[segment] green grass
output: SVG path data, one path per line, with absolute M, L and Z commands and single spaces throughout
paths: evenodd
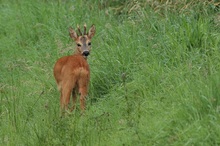
M 94 1 L 38 1 L 30 0 L 11 1 L 1 0 L 0 5 L 0 89 L 0 145 L 98 145 L 102 146 L 129 145 L 220 145 L 220 34 L 220 14 L 218 6 L 206 1 L 188 4 L 184 2 L 174 3 L 167 3 L 156 1 L 149 1 L 149 5 L 143 1 L 135 2 L 131 0 L 122 3 L 116 0 L 111 2 L 103 1 L 98 2 Z M 71 54 L 75 48 L 68 34 L 69 26 L 76 27 L 77 24 L 96 24 L 97 33 L 92 41 L 93 47 L 91 55 L 88 60 L 91 68 L 91 80 L 85 115 L 81 116 L 79 106 L 73 113 L 60 119 L 59 102 L 59 96 L 53 75 L 53 65 L 59 57 Z

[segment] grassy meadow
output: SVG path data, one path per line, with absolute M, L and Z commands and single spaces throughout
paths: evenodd
M 78 146 L 84 145 L 99 146 L 168 146 L 172 145 L 179 146 L 190 146 L 194 145 L 215 146 L 220 145 L 220 8 L 218 1 L 198 0 L 191 1 L 187 0 L 166 1 L 162 0 L 114 0 L 110 1 L 104 0 L 99 1 L 57 0 L 0 0 L 0 146 L 36 145 L 43 146 L 53 145 Z M 72 54 L 74 50 L 74 42 L 69 38 L 68 29 L 71 25 L 74 29 L 78 24 L 82 26 L 85 22 L 87 26 L 96 25 L 96 34 L 92 41 L 92 52 L 88 59 L 91 71 L 91 79 L 86 111 L 84 115 L 80 114 L 79 104 L 76 110 L 64 117 L 60 118 L 59 99 L 60 94 L 57 89 L 53 74 L 53 66 L 59 57 Z

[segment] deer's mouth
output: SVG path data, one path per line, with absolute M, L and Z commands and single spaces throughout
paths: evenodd
M 90 52 L 89 51 L 85 51 L 81 54 L 86 57 L 89 56 Z

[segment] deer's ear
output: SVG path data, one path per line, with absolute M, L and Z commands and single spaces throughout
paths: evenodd
M 78 37 L 77 33 L 70 27 L 69 30 L 69 34 L 72 39 L 76 40 Z
M 88 35 L 89 38 L 92 38 L 95 34 L 95 30 L 96 32 L 95 27 L 93 24 L 89 30 Z

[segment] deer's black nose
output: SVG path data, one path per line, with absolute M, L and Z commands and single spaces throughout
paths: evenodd
M 84 56 L 88 56 L 90 54 L 89 51 L 84 51 L 83 54 Z

